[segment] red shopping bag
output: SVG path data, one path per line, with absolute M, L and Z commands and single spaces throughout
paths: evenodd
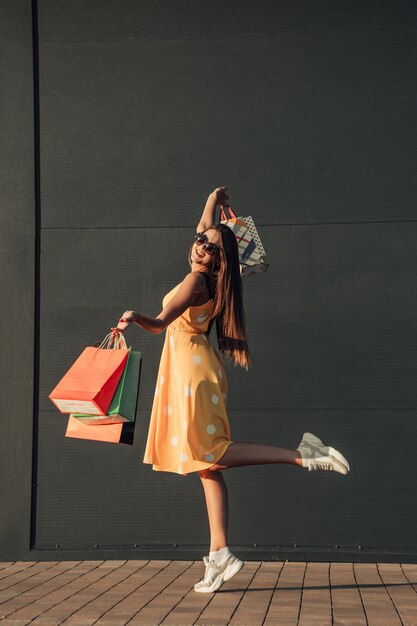
M 70 414 L 65 437 L 107 442 L 133 445 L 134 423 L 131 422 L 127 423 L 105 424 L 95 425 L 85 424 Z
M 103 341 L 100 347 L 87 347 L 82 353 L 49 395 L 50 399 L 62 413 L 86 413 L 94 415 L 106 415 L 127 361 L 129 350 L 126 345 L 125 339 L 121 335 L 116 338 L 111 332 Z

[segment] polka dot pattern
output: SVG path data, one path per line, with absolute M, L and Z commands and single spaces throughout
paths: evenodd
M 151 470 L 174 472 L 183 476 L 214 464 L 216 459 L 221 457 L 227 449 L 231 436 L 226 409 L 227 373 L 217 351 L 214 348 L 208 334 L 210 303 L 197 308 L 190 307 L 171 323 L 167 329 L 167 338 L 164 342 L 156 382 L 154 400 L 146 445 L 143 457 Z M 177 285 L 164 299 L 163 308 L 171 300 L 181 285 Z

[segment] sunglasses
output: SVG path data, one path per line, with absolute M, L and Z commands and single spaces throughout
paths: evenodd
M 194 236 L 195 242 L 198 246 L 202 246 L 206 253 L 207 252 L 211 257 L 217 251 L 221 249 L 218 246 L 213 243 L 208 241 L 207 237 L 203 232 L 202 234 L 198 234 Z

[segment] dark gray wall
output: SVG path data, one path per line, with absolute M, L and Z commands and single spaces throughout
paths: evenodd
M 2 1 L 0 23 L 0 74 L 1 78 L 0 117 L 1 133 L 0 154 L 0 321 L 2 332 L 0 356 L 0 477 L 0 555 L 7 559 L 30 548 L 30 538 L 32 452 L 32 432 L 34 393 L 35 253 L 36 204 L 35 199 L 34 130 L 35 123 L 34 112 L 32 34 L 32 18 L 31 3 L 26 0 Z
M 131 328 L 127 337 L 144 355 L 135 445 L 128 447 L 64 439 L 66 420 L 51 404 L 47 395 L 84 346 L 99 341 L 127 307 L 152 315 L 159 313 L 162 297 L 187 271 L 186 254 L 207 194 L 217 185 L 228 185 L 232 207 L 255 218 L 271 264 L 267 274 L 245 280 L 245 302 L 254 367 L 249 373 L 229 368 L 231 439 L 297 446 L 304 430 L 311 430 L 343 451 L 352 464 L 350 476 L 311 474 L 284 466 L 243 467 L 224 472 L 230 499 L 229 544 L 245 558 L 267 558 L 289 554 L 296 558 L 365 558 L 417 554 L 414 450 L 416 434 L 415 268 L 416 264 L 416 95 L 417 9 L 413 2 L 212 2 L 46 1 L 39 2 L 41 218 L 39 444 L 34 532 L 36 556 L 64 554 L 144 554 L 197 559 L 208 549 L 209 535 L 203 493 L 198 477 L 156 472 L 142 462 L 162 338 Z

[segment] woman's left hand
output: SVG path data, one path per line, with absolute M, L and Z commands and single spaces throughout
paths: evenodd
M 134 311 L 125 311 L 123 315 L 121 317 L 117 326 L 117 329 L 123 331 L 131 325 L 135 320 L 136 316 L 136 312 Z
M 226 205 L 228 204 L 227 201 L 229 197 L 226 192 L 227 188 L 227 187 L 223 186 L 223 187 L 216 188 L 213 193 L 215 195 L 216 199 L 216 205 L 221 207 L 222 208 Z

